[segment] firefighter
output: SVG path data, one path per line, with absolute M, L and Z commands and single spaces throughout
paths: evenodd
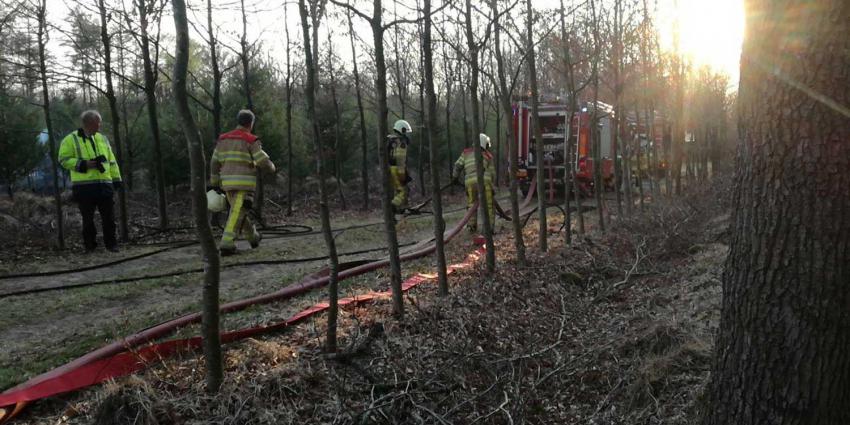
M 81 113 L 82 127 L 66 136 L 61 143 L 58 154 L 59 163 L 70 173 L 73 198 L 78 204 L 82 218 L 83 229 L 82 229 L 85 252 L 89 253 L 95 250 L 97 246 L 96 238 L 97 232 L 94 222 L 95 209 L 99 212 L 101 218 L 104 244 L 110 252 L 118 252 L 113 202 L 114 191 L 122 189 L 122 181 L 120 171 L 108 139 L 99 131 L 102 119 L 98 111 L 91 110 Z
M 464 176 L 464 184 L 466 191 L 468 208 L 472 206 L 478 198 L 476 166 L 474 148 L 469 148 L 464 149 L 454 166 L 454 181 L 459 182 L 460 173 L 463 172 Z M 490 219 L 490 223 L 494 225 L 493 183 L 494 179 L 493 157 L 490 151 L 490 138 L 483 133 L 479 135 L 479 141 L 482 151 L 482 156 L 484 160 L 484 172 L 485 194 L 486 212 Z M 471 233 L 477 231 L 477 214 L 471 217 L 467 227 Z
M 408 189 L 407 184 L 412 180 L 407 172 L 407 151 L 410 141 L 409 134 L 412 133 L 412 128 L 408 122 L 404 120 L 399 120 L 394 123 L 393 130 L 394 133 L 387 136 L 387 144 L 389 163 L 390 179 L 390 183 L 394 193 L 391 203 L 395 213 L 401 213 L 407 208 L 408 196 Z
M 220 135 L 212 155 L 211 164 L 210 186 L 225 193 L 230 206 L 230 210 L 224 229 L 219 247 L 221 254 L 227 256 L 237 253 L 235 241 L 238 236 L 246 237 L 252 248 L 258 247 L 262 237 L 246 213 L 252 206 L 257 177 L 257 169 L 271 173 L 275 173 L 275 167 L 266 152 L 263 151 L 259 138 L 251 132 L 256 116 L 249 110 L 240 110 L 237 116 L 237 126 L 235 130 Z

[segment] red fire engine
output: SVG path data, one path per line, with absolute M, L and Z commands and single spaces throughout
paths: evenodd
M 598 101 L 595 109 L 592 102 L 584 103 L 569 121 L 567 107 L 562 103 L 554 103 L 540 102 L 539 112 L 544 154 L 542 161 L 536 158 L 535 141 L 530 102 L 520 101 L 513 104 L 513 131 L 518 148 L 518 161 L 520 185 L 525 194 L 535 174 L 542 178 L 550 200 L 554 199 L 556 190 L 563 190 L 564 173 L 568 170 L 576 170 L 576 187 L 583 196 L 589 196 L 594 189 L 593 176 L 592 141 L 599 140 L 600 154 L 602 165 L 602 178 L 606 187 L 613 187 L 613 156 L 611 126 L 613 111 L 611 106 Z M 572 137 L 571 152 L 566 152 L 567 136 Z M 567 125 L 571 125 L 571 132 L 567 133 Z M 591 125 L 594 119 L 598 125 Z

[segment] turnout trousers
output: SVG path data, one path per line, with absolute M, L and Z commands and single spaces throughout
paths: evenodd
M 394 192 L 394 196 L 392 200 L 392 204 L 396 211 L 399 211 L 407 207 L 408 197 L 407 177 L 406 173 L 396 166 L 390 166 L 390 180 L 392 188 Z
M 82 219 L 82 229 L 84 245 L 87 251 L 93 250 L 97 247 L 97 243 L 96 239 L 97 233 L 94 220 L 95 211 L 99 212 L 101 218 L 103 234 L 103 242 L 107 248 L 112 248 L 117 246 L 116 233 L 116 227 L 114 214 L 113 199 L 111 196 L 107 197 L 89 197 L 79 197 L 77 200 Z
M 253 192 L 236 190 L 238 191 L 227 191 L 226 195 L 230 208 L 229 214 L 223 232 L 219 248 L 223 250 L 236 250 L 235 240 L 241 236 L 248 240 L 252 247 L 259 243 L 260 235 L 257 231 L 251 219 L 247 213 L 250 208 L 253 201 Z
M 482 208 L 486 208 L 486 212 L 489 217 L 491 225 L 495 226 L 495 220 L 493 198 L 493 191 L 492 186 L 489 182 L 485 182 L 485 201 L 483 206 L 480 205 L 479 211 L 482 211 Z M 467 197 L 467 207 L 471 208 L 478 199 L 478 189 L 476 180 L 473 180 L 465 182 L 465 186 Z M 478 213 L 477 213 L 471 217 L 466 227 L 472 232 L 477 231 L 477 221 Z

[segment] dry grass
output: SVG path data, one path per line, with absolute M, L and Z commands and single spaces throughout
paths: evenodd
M 529 265 L 519 270 L 511 259 L 512 242 L 503 235 L 496 244 L 501 259 L 497 276 L 485 277 L 478 266 L 453 275 L 450 297 L 438 298 L 434 286 L 420 287 L 407 296 L 408 314 L 403 323 L 390 319 L 390 305 L 381 303 L 342 312 L 340 319 L 341 356 L 326 356 L 321 349 L 325 319 L 321 317 L 276 336 L 234 344 L 226 350 L 226 380 L 222 391 L 213 397 L 204 393 L 202 360 L 196 356 L 171 360 L 136 377 L 77 395 L 71 403 L 77 415 L 67 423 L 89 423 L 96 417 L 114 418 L 113 423 L 206 423 L 239 424 L 317 423 L 340 424 L 474 423 L 585 424 L 692 424 L 700 392 L 708 373 L 720 301 L 719 278 L 725 256 L 723 202 L 716 202 L 720 194 L 706 190 L 675 200 L 663 200 L 631 218 L 617 220 L 607 234 L 593 234 L 566 248 L 554 237 L 548 255 L 529 251 Z M 28 416 L 33 423 L 56 423 L 55 406 L 42 406 Z M 528 247 L 536 246 L 531 226 L 526 230 Z M 561 224 L 554 219 L 549 228 L 554 232 Z

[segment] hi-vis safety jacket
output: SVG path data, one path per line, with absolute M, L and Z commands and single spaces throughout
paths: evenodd
M 211 161 L 211 168 L 210 185 L 220 187 L 225 191 L 254 191 L 256 187 L 256 181 L 257 167 L 271 173 L 275 173 L 275 167 L 266 152 L 263 151 L 259 138 L 243 128 L 240 127 L 232 131 L 221 135 L 218 140 Z
M 477 182 L 474 148 L 466 148 L 455 163 L 454 168 L 454 176 L 458 177 L 462 171 L 465 175 L 464 180 L 464 184 L 471 184 Z M 495 180 L 493 164 L 493 155 L 488 151 L 482 150 L 482 156 L 484 160 L 484 179 L 486 184 L 491 184 Z
M 122 181 L 119 168 L 108 140 L 104 135 L 98 132 L 87 138 L 81 128 L 66 136 L 61 142 L 57 158 L 64 169 L 69 170 L 73 191 L 78 194 L 87 192 L 111 195 L 113 183 Z M 101 162 L 104 172 L 97 167 L 87 167 L 86 160 L 94 160 L 102 155 L 105 161 Z

